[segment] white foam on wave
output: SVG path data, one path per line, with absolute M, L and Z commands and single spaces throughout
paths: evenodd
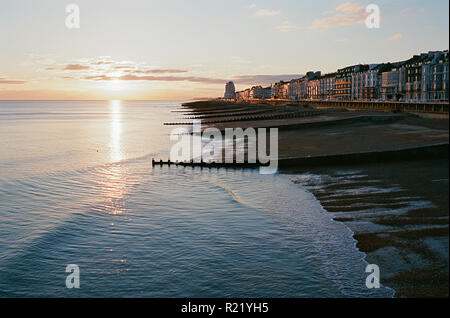
M 353 232 L 343 223 L 334 221 L 331 216 L 321 205 L 314 195 L 305 189 L 294 184 L 289 179 L 293 176 L 285 175 L 264 176 L 254 172 L 248 171 L 243 179 L 232 177 L 222 174 L 211 176 L 212 182 L 217 184 L 217 178 L 233 196 L 239 198 L 238 201 L 273 214 L 280 222 L 290 230 L 299 234 L 309 249 L 308 255 L 319 260 L 321 267 L 318 269 L 326 275 L 332 284 L 336 285 L 344 297 L 394 297 L 395 291 L 383 285 L 380 289 L 368 289 L 365 284 L 366 274 L 365 269 L 368 264 L 365 260 L 365 253 L 360 252 L 356 246 L 356 241 L 353 237 Z

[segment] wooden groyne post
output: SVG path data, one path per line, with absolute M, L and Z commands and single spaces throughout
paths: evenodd
M 196 161 L 192 160 L 188 161 L 176 161 L 174 162 L 169 159 L 165 161 L 161 159 L 158 161 L 152 158 L 152 167 L 157 166 L 161 166 L 165 165 L 169 166 L 171 165 L 187 167 L 191 167 L 214 168 L 256 168 L 264 166 L 268 166 L 270 164 L 263 164 L 259 162 L 252 163 L 246 162 L 241 163 L 237 162 L 230 162 L 232 163 L 224 162 L 216 162 L 214 161 L 206 162 L 202 160 L 200 161 Z

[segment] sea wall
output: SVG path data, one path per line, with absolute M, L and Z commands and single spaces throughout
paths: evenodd
M 354 164 L 363 163 L 391 162 L 396 161 L 418 160 L 429 159 L 448 158 L 448 153 L 449 143 L 443 143 L 441 144 L 429 145 L 425 146 L 406 148 L 394 150 L 388 150 L 368 152 L 361 152 L 326 155 L 322 156 L 295 157 L 279 159 L 279 166 L 280 168 L 321 166 Z

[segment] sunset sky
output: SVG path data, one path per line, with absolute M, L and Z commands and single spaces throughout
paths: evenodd
M 184 99 L 200 97 L 214 97 L 222 95 L 226 81 L 233 80 L 239 90 L 256 84 L 267 85 L 281 79 L 291 79 L 312 70 L 331 72 L 341 67 L 359 63 L 373 63 L 403 60 L 421 52 L 449 49 L 449 0 L 384 0 L 368 2 L 351 2 L 331 0 L 309 1 L 290 0 L 282 1 L 254 1 L 234 0 L 222 1 L 200 0 L 193 1 L 105 0 L 5 0 L 0 2 L 0 99 Z M 364 8 L 372 2 L 381 8 L 381 28 L 369 30 L 364 24 L 367 14 Z M 65 24 L 67 14 L 64 9 L 72 2 L 80 7 L 80 29 L 68 29 Z

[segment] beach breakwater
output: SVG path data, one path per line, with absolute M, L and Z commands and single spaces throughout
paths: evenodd
M 350 165 L 364 163 L 376 163 L 415 160 L 438 159 L 448 158 L 448 153 L 449 143 L 443 143 L 441 144 L 430 145 L 419 147 L 413 147 L 394 150 L 390 150 L 367 152 L 361 152 L 334 154 L 319 156 L 309 156 L 285 158 L 279 159 L 278 162 L 280 168 L 298 167 L 307 167 L 343 165 Z M 214 161 L 210 162 L 198 161 L 174 162 L 169 160 L 156 160 L 152 159 L 152 166 L 157 166 L 168 165 L 188 167 L 215 168 L 235 168 L 239 169 L 248 168 L 252 169 L 266 165 L 258 162 L 252 163 L 245 162 L 241 163 L 237 162 L 220 162 Z
M 425 146 L 405 148 L 393 150 L 389 150 L 366 152 L 343 153 L 320 156 L 296 157 L 279 159 L 279 168 L 298 167 L 325 166 L 332 165 L 351 165 L 363 163 L 374 163 L 399 161 L 420 160 L 429 159 L 448 158 L 448 153 L 449 143 L 443 143 L 441 144 L 429 145 Z
M 425 113 L 449 114 L 449 102 L 439 102 L 433 103 L 429 102 L 425 103 L 415 102 L 401 102 L 369 101 L 355 101 L 311 100 L 289 101 L 291 100 L 273 100 L 251 100 L 244 102 L 236 103 L 239 104 L 266 104 L 282 106 L 283 105 L 292 105 L 314 107 L 324 107 L 348 109 L 370 110 L 379 111 L 402 112 Z

